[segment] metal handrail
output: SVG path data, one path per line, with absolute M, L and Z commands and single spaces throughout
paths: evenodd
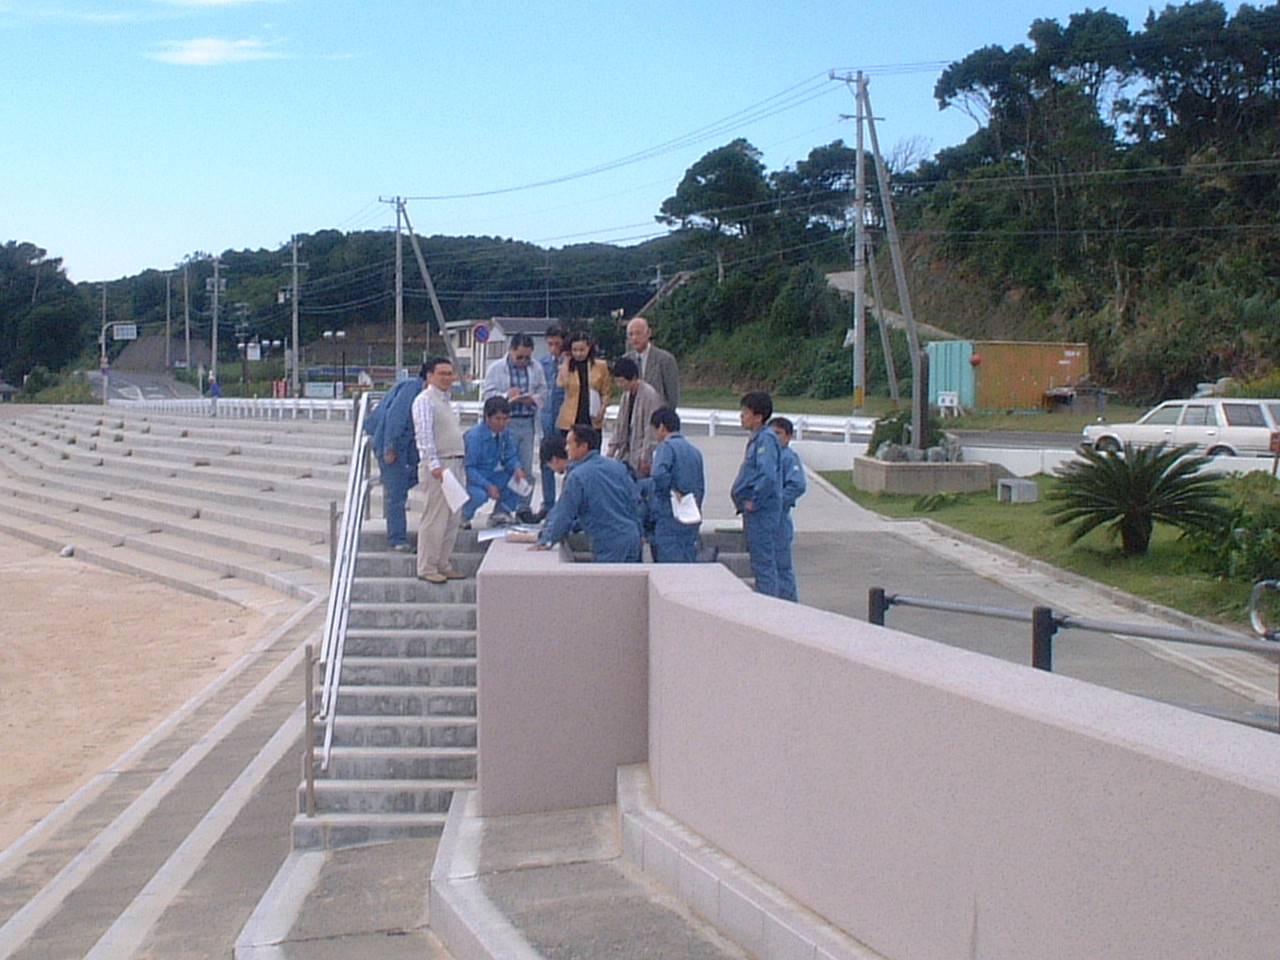
M 336 714 L 336 706 L 344 656 L 352 586 L 370 481 L 369 437 L 363 428 L 370 404 L 370 395 L 366 393 L 361 397 L 356 410 L 355 437 L 349 466 L 347 487 L 334 562 L 331 572 L 330 589 L 320 656 L 325 671 L 315 723 L 324 725 L 320 770 L 327 770 L 330 762 Z M 314 765 L 314 757 L 309 757 L 308 762 Z

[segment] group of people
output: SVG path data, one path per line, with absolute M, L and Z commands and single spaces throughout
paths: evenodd
M 450 562 L 458 533 L 487 501 L 493 503 L 490 525 L 544 523 L 532 549 L 549 549 L 576 530 L 586 531 L 596 562 L 638 562 L 646 540 L 656 562 L 692 562 L 696 559 L 705 482 L 702 455 L 681 433 L 678 372 L 673 355 L 653 345 L 647 320 L 637 316 L 627 326 L 630 350 L 611 367 L 598 356 L 591 336 L 553 326 L 546 331 L 547 355 L 535 363 L 531 336 L 512 335 L 506 356 L 489 366 L 482 387 L 483 417 L 465 434 L 449 399 L 457 373 L 447 358 L 429 359 L 418 375 L 397 384 L 367 418 L 366 426 L 382 475 L 389 547 L 409 551 L 405 513 L 409 488 L 422 482 L 427 500 L 418 531 L 417 572 L 420 579 L 439 584 L 464 576 Z M 786 418 L 772 418 L 772 398 L 759 390 L 743 396 L 740 418 L 752 435 L 731 496 L 743 522 L 757 592 L 797 600 L 791 544 L 793 538 L 790 510 L 805 488 L 804 468 L 789 446 L 795 428 Z M 616 386 L 622 391 L 608 455 L 602 452 L 604 414 Z M 531 509 L 535 478 L 542 482 L 541 509 Z M 537 479 L 533 467 L 537 427 L 542 433 Z M 459 509 L 449 508 L 448 486 Z

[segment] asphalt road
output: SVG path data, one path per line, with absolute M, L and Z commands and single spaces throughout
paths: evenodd
M 109 379 L 109 389 L 111 398 L 137 401 L 197 397 L 200 393 L 195 387 L 160 373 L 112 370 Z M 102 377 L 99 372 L 90 371 L 89 379 L 96 395 L 102 396 Z

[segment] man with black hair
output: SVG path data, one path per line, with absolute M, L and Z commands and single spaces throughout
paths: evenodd
M 463 524 L 469 523 L 481 505 L 491 499 L 494 503 L 490 526 L 509 525 L 521 499 L 510 485 L 512 480 L 521 481 L 527 477 L 515 442 L 507 428 L 512 418 L 509 403 L 501 396 L 492 396 L 484 401 L 482 419 L 464 434 L 466 485 L 470 499 L 462 508 Z
M 763 391 L 753 391 L 743 395 L 740 406 L 740 424 L 750 433 L 741 467 L 730 492 L 733 502 L 742 517 L 756 592 L 775 597 L 782 595 L 777 564 L 777 547 L 780 534 L 782 481 L 781 470 L 781 446 L 775 432 L 767 426 L 773 410 L 771 395 Z
M 600 432 L 589 425 L 575 424 L 565 436 L 566 450 L 572 466 L 567 475 L 561 494 L 548 517 L 534 549 L 546 550 L 565 538 L 578 522 L 590 538 L 594 561 L 599 562 L 639 562 L 641 558 L 641 532 L 638 498 L 635 484 L 623 463 L 600 456 Z
M 693 494 L 700 511 L 705 493 L 705 478 L 702 454 L 681 432 L 681 421 L 675 410 L 665 407 L 654 411 L 649 420 L 657 445 L 654 451 L 649 479 L 641 482 L 648 486 L 650 510 L 653 526 L 650 545 L 655 561 L 661 563 L 695 563 L 700 525 L 681 522 L 675 515 L 671 498 Z
M 539 360 L 547 385 L 547 401 L 540 408 L 539 423 L 544 441 L 553 438 L 563 440 L 564 433 L 556 425 L 565 397 L 565 388 L 557 383 L 560 361 L 565 348 L 566 330 L 558 324 L 552 324 L 545 331 L 545 341 L 548 352 Z M 545 519 L 556 499 L 556 473 L 547 466 L 543 456 L 541 472 L 542 500 L 540 510 L 534 517 L 538 520 Z
M 772 418 L 768 424 L 778 437 L 781 448 L 780 459 L 782 482 L 780 523 L 777 554 L 777 564 L 780 587 L 780 597 L 798 603 L 798 591 L 793 560 L 794 525 L 790 514 L 797 501 L 806 491 L 807 486 L 804 466 L 799 457 L 790 445 L 794 437 L 794 425 L 789 418 L 778 416 Z
M 464 440 L 458 416 L 451 403 L 451 393 L 456 374 L 448 358 L 434 358 L 423 364 L 422 373 L 426 386 L 413 401 L 412 415 L 419 458 L 419 480 L 424 489 L 426 501 L 418 532 L 417 574 L 419 579 L 438 584 L 466 576 L 452 567 L 450 560 L 461 523 L 461 513 L 449 507 L 444 489 L 445 472 L 451 473 L 460 485 L 465 485 L 464 461 Z
M 481 388 L 481 398 L 502 397 L 510 404 L 510 421 L 508 429 L 518 449 L 522 464 L 532 464 L 534 458 L 537 412 L 546 403 L 548 387 L 541 364 L 533 362 L 533 340 L 529 334 L 517 333 L 510 337 L 507 356 L 490 365 Z M 519 498 L 518 515 L 522 522 L 533 522 L 537 519 L 530 509 L 532 494 L 532 476 L 529 492 Z

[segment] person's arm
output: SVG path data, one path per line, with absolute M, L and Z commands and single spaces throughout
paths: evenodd
M 491 364 L 482 383 L 480 397 L 481 401 L 493 396 L 501 396 L 506 397 L 510 385 L 505 373 L 505 360 L 498 360 Z
M 663 365 L 662 377 L 663 383 L 662 392 L 668 406 L 674 409 L 678 406 L 680 394 L 679 372 L 674 357 L 668 352 L 666 356 L 666 361 Z
M 437 452 L 433 413 L 429 398 L 424 391 L 415 398 L 412 408 L 412 414 L 415 430 L 415 442 L 418 449 L 420 461 L 427 463 L 433 475 L 439 480 L 443 468 Z
M 580 479 L 571 472 L 567 477 L 561 493 L 548 516 L 538 540 L 538 546 L 547 548 L 564 539 L 570 531 L 579 511 L 583 495 L 583 487 Z

